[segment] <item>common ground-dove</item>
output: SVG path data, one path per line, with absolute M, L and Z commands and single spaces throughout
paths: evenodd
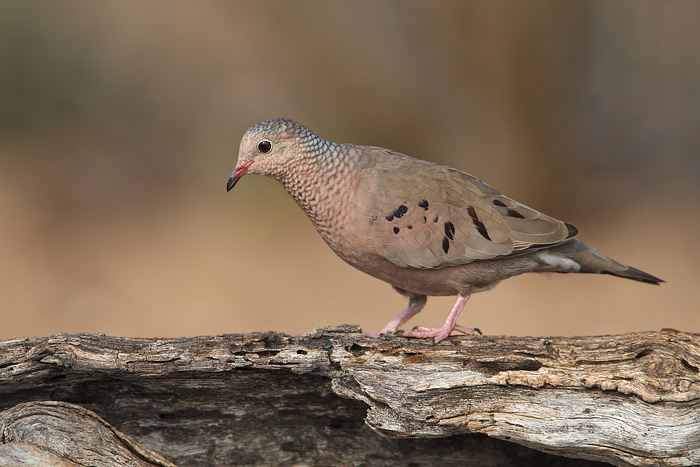
M 418 328 L 402 332 L 404 336 L 425 338 L 433 337 L 436 344 L 455 330 L 470 334 L 478 330 L 455 325 L 457 318 L 471 293 L 490 289 L 503 279 L 526 272 L 603 273 L 657 285 L 661 279 L 616 261 L 576 239 L 578 231 L 574 226 L 541 213 L 501 194 L 490 186 L 468 174 L 446 166 L 421 160 L 387 149 L 325 141 L 296 121 L 276 118 L 256 124 L 244 134 L 240 147 L 238 161 L 227 183 L 230 191 L 245 174 L 261 174 L 278 180 L 308 216 L 322 237 L 336 254 L 352 266 L 390 284 L 409 300 L 408 307 L 391 320 L 379 333 L 394 331 L 422 309 L 428 296 L 459 295 L 441 328 Z

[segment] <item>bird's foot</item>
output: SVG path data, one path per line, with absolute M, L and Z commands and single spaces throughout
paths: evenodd
M 434 343 L 436 344 L 443 340 L 450 335 L 453 329 L 442 327 L 437 328 L 423 327 L 415 327 L 411 330 L 405 331 L 403 333 L 403 337 L 425 338 L 434 338 Z
M 455 330 L 461 332 L 465 334 L 474 334 L 483 335 L 482 331 L 478 328 L 470 328 L 459 325 L 455 325 Z
M 426 338 L 434 338 L 434 343 L 436 344 L 443 340 L 451 334 L 451 332 L 456 330 L 465 334 L 482 334 L 478 328 L 468 328 L 460 325 L 456 325 L 453 327 L 445 327 L 445 326 L 437 328 L 425 327 L 415 327 L 411 330 L 402 332 L 404 337 Z
M 404 331 L 402 335 L 406 337 L 427 338 L 433 337 L 435 345 L 443 340 L 455 330 L 468 334 L 481 333 L 478 328 L 469 328 L 455 324 L 457 319 L 464 306 L 469 298 L 469 294 L 458 297 L 442 327 L 437 328 L 417 327 L 410 331 Z

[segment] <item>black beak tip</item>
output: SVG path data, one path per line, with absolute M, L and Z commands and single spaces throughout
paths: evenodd
M 233 176 L 231 176 L 228 178 L 227 185 L 227 192 L 228 192 L 235 186 L 236 182 L 236 181 Z

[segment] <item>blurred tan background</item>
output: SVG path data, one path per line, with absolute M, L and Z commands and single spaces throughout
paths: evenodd
M 583 240 L 620 260 L 668 280 L 660 288 L 606 276 L 522 276 L 505 281 L 492 292 L 474 295 L 459 322 L 490 334 L 571 335 L 613 333 L 669 327 L 698 332 L 700 287 L 700 3 L 693 1 L 443 1 L 196 1 L 44 2 L 0 1 L 0 339 L 65 332 L 95 332 L 135 336 L 173 336 L 273 330 L 298 333 L 325 325 L 355 323 L 375 332 L 406 305 L 388 286 L 347 266 L 328 249 L 300 210 L 274 180 L 246 176 L 229 195 L 223 187 L 236 161 L 240 136 L 256 121 L 278 116 L 297 119 L 326 139 L 388 147 L 424 159 L 445 163 L 474 174 L 511 197 L 578 226 Z M 438 298 L 409 324 L 442 324 L 453 298 Z

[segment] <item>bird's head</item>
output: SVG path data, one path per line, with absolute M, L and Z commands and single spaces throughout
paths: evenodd
M 308 129 L 295 121 L 281 118 L 276 118 L 261 122 L 248 129 L 241 141 L 237 163 L 227 182 L 227 192 L 235 186 L 239 179 L 248 173 L 269 176 L 279 179 L 282 175 L 288 162 L 300 153 L 314 148 L 321 140 Z

